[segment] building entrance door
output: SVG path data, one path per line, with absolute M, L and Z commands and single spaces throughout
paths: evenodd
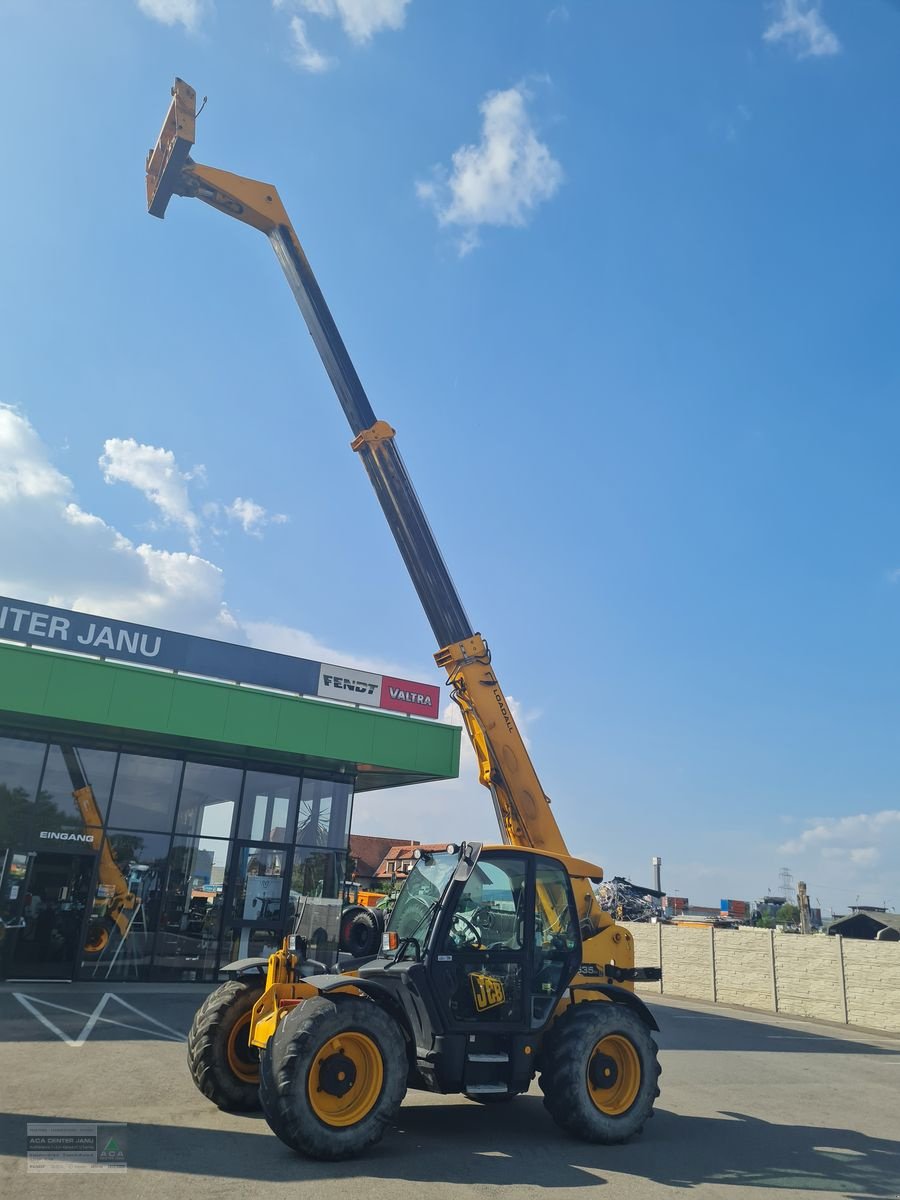
M 84 917 L 91 895 L 90 885 L 94 864 L 94 855 L 60 853 L 40 851 L 16 858 L 26 858 L 19 881 L 7 881 L 6 891 L 10 893 L 10 914 L 5 933 L 5 972 L 8 980 L 27 979 L 72 980 L 83 938 Z

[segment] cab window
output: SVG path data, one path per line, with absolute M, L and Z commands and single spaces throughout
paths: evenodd
M 522 951 L 525 933 L 526 869 L 525 861 L 515 858 L 506 858 L 499 862 L 480 860 L 460 895 L 445 931 L 443 953 L 466 951 Z

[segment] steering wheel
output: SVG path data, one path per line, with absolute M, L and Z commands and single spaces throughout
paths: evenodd
M 482 933 L 487 930 L 493 929 L 495 924 L 494 915 L 494 911 L 490 905 L 481 905 L 474 911 L 473 916 L 479 927 L 479 932 Z
M 457 944 L 461 946 L 479 944 L 482 940 L 481 931 L 467 918 L 460 913 L 456 913 L 451 920 L 449 932 L 450 937 L 457 941 L 457 937 L 456 926 L 460 924 L 463 928 L 463 934 L 468 933 L 472 935 L 470 938 L 464 937 L 458 940 Z

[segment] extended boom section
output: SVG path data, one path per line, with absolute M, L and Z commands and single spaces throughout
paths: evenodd
M 265 233 L 272 244 L 354 436 L 351 444 L 363 463 L 440 648 L 435 659 L 446 671 L 478 759 L 480 781 L 491 790 L 501 834 L 505 843 L 568 855 L 568 851 L 506 699 L 492 669 L 487 645 L 469 621 L 395 442 L 395 430 L 376 416 L 278 192 L 274 186 L 194 162 L 189 153 L 194 140 L 196 92 L 181 80 L 176 80 L 171 104 L 159 140 L 147 159 L 148 208 L 152 215 L 163 217 L 171 196 L 192 197 Z M 595 866 L 593 876 L 599 879 L 603 872 Z

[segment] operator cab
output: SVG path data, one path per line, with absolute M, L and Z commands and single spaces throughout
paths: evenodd
M 360 971 L 363 976 L 387 982 L 391 976 L 410 973 L 418 989 L 428 993 L 441 1033 L 473 1030 L 530 1031 L 544 1027 L 581 961 L 578 921 L 570 879 L 562 865 L 549 855 L 507 847 L 483 848 L 474 842 L 440 852 L 421 852 L 395 904 L 385 932 L 381 956 Z

